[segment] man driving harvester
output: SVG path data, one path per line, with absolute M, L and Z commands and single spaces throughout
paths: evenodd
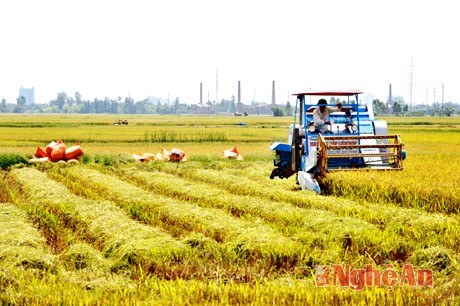
M 313 124 L 317 132 L 326 133 L 330 133 L 328 125 L 330 126 L 329 117 L 331 113 L 336 112 L 346 112 L 349 108 L 342 108 L 340 102 L 336 104 L 339 107 L 327 107 L 327 101 L 324 99 L 320 99 L 317 104 L 319 106 L 313 110 Z

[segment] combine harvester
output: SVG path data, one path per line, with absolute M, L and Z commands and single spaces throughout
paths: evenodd
M 374 119 L 372 105 L 359 105 L 358 95 L 363 92 L 356 90 L 340 91 L 306 92 L 294 94 L 297 98 L 294 119 L 294 124 L 290 124 L 288 144 L 274 143 L 269 148 L 277 153 L 274 162 L 275 169 L 271 173 L 270 178 L 288 178 L 296 173 L 297 181 L 301 188 L 321 193 L 320 182 L 328 172 L 362 170 L 403 170 L 402 161 L 407 156 L 399 135 L 388 135 L 386 121 Z M 330 125 L 314 127 L 313 110 L 319 107 L 317 103 L 311 104 L 311 96 L 334 97 L 335 101 L 344 99 L 345 103 L 341 103 L 343 108 L 349 109 L 344 112 L 333 112 L 329 117 Z M 328 102 L 327 107 L 337 107 L 336 103 Z M 319 128 L 324 132 L 318 132 Z

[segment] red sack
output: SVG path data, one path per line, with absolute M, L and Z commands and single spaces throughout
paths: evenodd
M 44 157 L 48 157 L 48 155 L 45 149 L 41 148 L 42 147 L 37 147 L 37 149 L 34 155 L 36 157 L 40 158 Z
M 66 149 L 65 152 L 65 159 L 67 160 L 74 159 L 78 159 L 80 156 L 84 154 L 80 146 L 80 145 L 77 144 L 73 146 Z
M 51 160 L 51 155 L 52 151 L 56 145 L 56 142 L 52 141 L 51 143 L 46 146 L 45 150 L 47 154 L 47 155 Z
M 242 160 L 243 158 L 239 153 L 236 146 L 233 146 L 235 147 L 223 151 L 224 155 L 226 158 L 233 159 Z
M 175 148 L 173 148 L 170 152 L 169 156 L 169 160 L 174 161 L 181 161 L 183 160 L 185 156 L 185 152 L 179 149 Z
M 58 141 L 54 147 L 51 152 L 51 160 L 56 162 L 60 160 L 63 160 L 65 156 L 66 147 L 62 140 L 58 140 Z

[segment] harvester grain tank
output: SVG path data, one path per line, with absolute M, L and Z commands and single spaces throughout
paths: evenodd
M 287 178 L 297 173 L 297 181 L 301 188 L 321 193 L 319 182 L 330 172 L 339 171 L 372 170 L 403 170 L 402 161 L 407 156 L 399 135 L 388 135 L 387 124 L 385 120 L 375 120 L 372 105 L 359 105 L 358 95 L 363 93 L 358 90 L 344 90 L 340 91 L 313 91 L 297 93 L 294 119 L 294 123 L 290 125 L 288 143 L 274 143 L 269 147 L 276 152 L 274 163 L 275 168 L 269 178 Z M 312 97 L 330 97 L 327 107 L 342 107 L 345 111 L 338 111 L 330 114 L 328 124 L 322 126 L 314 123 L 313 111 L 318 107 L 317 102 L 311 103 Z

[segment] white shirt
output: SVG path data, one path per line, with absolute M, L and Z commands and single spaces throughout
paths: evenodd
M 318 128 L 318 125 L 324 125 L 325 122 L 329 121 L 329 115 L 334 112 L 339 112 L 340 110 L 339 108 L 335 107 L 326 107 L 323 113 L 320 111 L 320 107 L 317 107 L 313 112 L 313 116 L 314 126 Z M 328 130 L 328 126 L 323 126 L 319 128 L 322 133 L 323 133 Z

